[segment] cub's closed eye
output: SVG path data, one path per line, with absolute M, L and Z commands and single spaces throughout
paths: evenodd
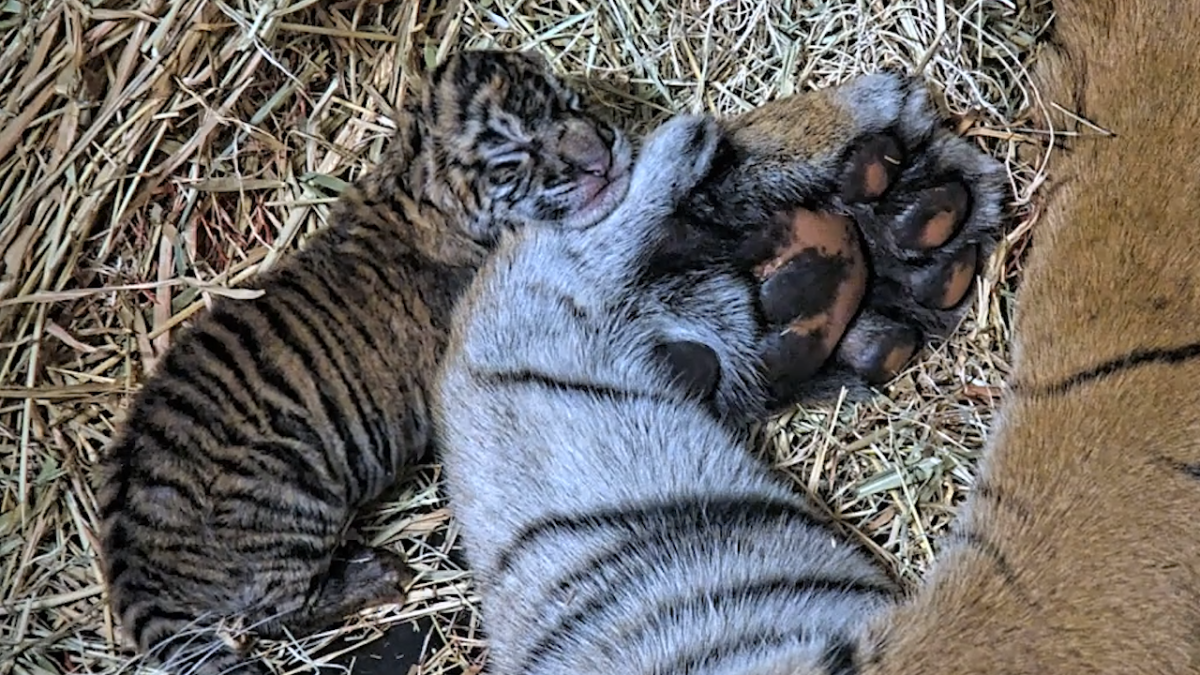
M 501 184 L 509 184 L 515 182 L 519 176 L 517 167 L 501 167 L 489 169 L 489 175 L 494 183 Z
M 491 179 L 498 183 L 505 183 L 515 181 L 519 176 L 521 170 L 528 158 L 524 153 L 509 153 L 505 155 L 489 160 L 486 164 L 486 170 Z

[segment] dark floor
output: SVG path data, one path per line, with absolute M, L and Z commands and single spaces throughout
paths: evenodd
M 342 655 L 332 663 L 350 668 L 353 661 L 352 675 L 406 675 L 412 667 L 421 661 L 423 648 L 426 653 L 432 653 L 443 646 L 439 634 L 433 630 L 432 621 L 427 618 L 419 621 L 415 630 L 411 623 L 394 624 L 383 637 L 369 642 L 356 649 Z M 335 643 L 330 650 L 343 649 L 347 645 Z

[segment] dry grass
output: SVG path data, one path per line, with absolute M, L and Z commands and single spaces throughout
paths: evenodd
M 931 559 L 941 532 L 966 490 L 1007 368 L 1014 261 L 1035 214 L 1029 200 L 1040 183 L 1038 170 L 1011 160 L 1025 133 L 1022 113 L 1037 102 L 1027 87 L 1023 66 L 1048 17 L 1044 0 L 998 0 L 951 3 L 940 0 L 678 0 L 378 2 L 374 0 L 130 0 L 9 0 L 0 3 L 0 576 L 0 673 L 113 672 L 131 667 L 130 653 L 117 644 L 95 565 L 92 467 L 111 436 L 123 403 L 178 326 L 228 286 L 249 276 L 323 226 L 329 201 L 380 154 L 409 72 L 460 46 L 524 46 L 541 50 L 565 73 L 590 77 L 587 85 L 626 125 L 640 130 L 674 110 L 737 111 L 796 90 L 829 86 L 890 64 L 924 72 L 977 141 L 1009 161 L 1014 191 L 1012 233 L 990 263 L 971 315 L 957 335 L 868 402 L 797 411 L 764 428 L 769 458 L 868 542 L 905 583 L 914 583 Z M 405 549 L 423 575 L 406 606 L 377 611 L 344 631 L 364 639 L 383 626 L 431 616 L 441 639 L 431 641 L 422 673 L 481 663 L 482 655 L 468 577 L 449 557 L 457 535 L 437 488 L 437 466 L 422 467 L 366 524 L 373 540 Z M 296 643 L 263 645 L 283 673 L 302 667 L 333 633 Z

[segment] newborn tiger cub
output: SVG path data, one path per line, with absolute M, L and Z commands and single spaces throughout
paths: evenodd
M 759 370 L 779 337 L 762 327 L 756 278 L 763 268 L 742 256 L 776 226 L 740 231 L 696 217 L 695 208 L 730 186 L 764 180 L 811 205 L 782 224 L 803 228 L 850 204 L 875 241 L 905 249 L 910 241 L 948 236 L 942 284 L 922 297 L 939 306 L 964 287 L 955 269 L 997 224 L 1003 185 L 998 164 L 937 125 L 922 85 L 878 74 L 839 88 L 773 103 L 777 126 L 724 122 L 679 116 L 654 132 L 636 161 L 627 197 L 612 214 L 586 230 L 527 229 L 505 239 L 458 306 L 434 406 L 435 428 L 447 470 L 449 500 L 463 529 L 465 553 L 478 585 L 493 675 L 668 674 L 844 674 L 849 672 L 852 646 L 870 616 L 893 604 L 897 591 L 882 569 L 818 518 L 809 505 L 747 451 L 743 421 L 768 406 L 773 392 Z M 771 164 L 739 161 L 770 141 L 791 151 Z M 762 134 L 790 120 L 807 120 L 774 137 Z M 947 200 L 958 213 L 944 224 Z M 902 160 L 886 169 L 879 158 Z
M 314 631 L 367 606 L 402 600 L 411 575 L 399 554 L 345 541 L 354 512 L 377 497 L 430 445 L 429 389 L 448 334 L 451 309 L 501 232 L 514 226 L 584 228 L 614 209 L 628 186 L 631 149 L 623 134 L 581 109 L 580 99 L 530 56 L 492 52 L 463 52 L 433 71 L 420 94 L 405 108 L 393 146 L 332 211 L 330 225 L 299 252 L 248 285 L 264 292 L 253 300 L 221 300 L 179 336 L 136 398 L 104 461 L 99 495 L 102 564 L 112 610 L 134 645 L 157 656 L 172 671 L 206 674 L 268 671 L 221 640 L 222 627 L 251 629 L 260 636 L 277 637 Z

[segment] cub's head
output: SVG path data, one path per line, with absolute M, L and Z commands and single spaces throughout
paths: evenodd
M 533 225 L 581 228 L 592 225 L 613 210 L 622 199 L 629 183 L 632 150 L 624 134 L 583 110 L 580 96 L 555 77 L 542 59 L 534 54 L 480 50 L 457 52 L 432 72 L 423 102 L 432 167 L 434 198 L 463 210 L 467 218 L 468 235 L 481 242 L 493 242 L 503 229 Z

